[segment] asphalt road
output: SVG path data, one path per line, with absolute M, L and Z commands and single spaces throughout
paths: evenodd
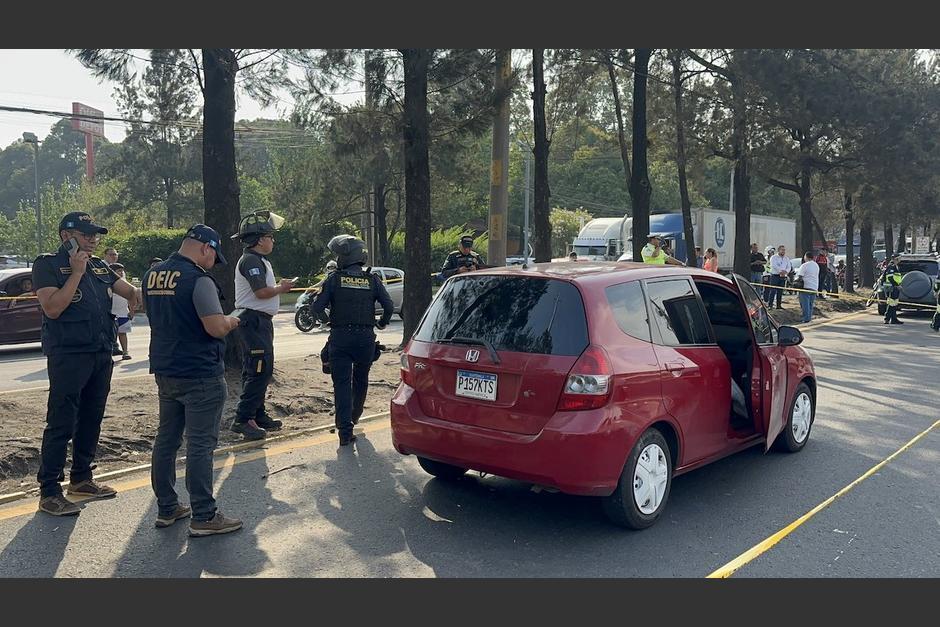
M 87 503 L 80 517 L 60 520 L 35 512 L 35 499 L 0 507 L 0 576 L 196 577 L 200 576 L 381 577 L 704 577 L 782 529 L 847 486 L 934 424 L 938 417 L 936 382 L 940 377 L 940 336 L 929 331 L 929 318 L 908 319 L 904 327 L 883 327 L 878 316 L 867 315 L 807 330 L 805 344 L 814 358 L 819 378 L 819 407 L 809 444 L 800 454 L 790 455 L 752 449 L 675 479 L 665 516 L 653 527 L 641 532 L 624 531 L 607 523 L 596 500 L 531 490 L 530 484 L 473 475 L 452 484 L 424 475 L 413 457 L 401 457 L 391 447 L 387 418 L 365 423 L 366 435 L 353 447 L 338 448 L 334 434 L 267 445 L 266 449 L 221 457 L 215 485 L 222 512 L 245 519 L 245 529 L 224 537 L 189 539 L 183 522 L 163 531 L 152 528 L 156 512 L 146 472 L 112 483 L 121 491 L 115 500 Z M 734 577 L 938 577 L 940 568 L 940 428 L 936 428 L 735 573 Z
M 48 387 L 48 376 L 45 358 L 38 343 L 0 347 L 0 394 L 9 394 L 18 391 Z M 274 319 L 275 335 L 275 359 L 303 357 L 319 353 L 326 341 L 329 332 L 312 331 L 305 334 L 298 330 L 294 324 L 294 312 L 277 314 Z M 128 338 L 128 351 L 133 359 L 124 361 L 117 359 L 112 380 L 119 380 L 123 378 L 147 375 L 149 370 L 149 355 L 150 330 L 145 317 L 137 317 Z M 402 323 L 397 314 L 385 330 L 377 333 L 378 339 L 389 347 L 400 345 L 402 334 Z

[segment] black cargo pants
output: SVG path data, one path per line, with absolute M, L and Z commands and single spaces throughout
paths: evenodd
M 244 357 L 242 371 L 242 391 L 236 411 L 235 422 L 245 423 L 253 419 L 261 419 L 265 414 L 264 402 L 267 388 L 273 375 L 274 347 L 273 321 L 271 316 L 262 312 L 248 309 L 241 316 L 243 322 L 238 331 Z

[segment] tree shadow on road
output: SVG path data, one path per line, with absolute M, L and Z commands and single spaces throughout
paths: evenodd
M 169 528 L 158 529 L 153 526 L 158 511 L 154 498 L 118 563 L 114 573 L 115 577 L 159 577 L 192 578 L 204 576 L 233 576 L 240 577 L 258 575 L 270 564 L 267 554 L 259 547 L 256 531 L 259 524 L 269 516 L 294 512 L 294 508 L 274 498 L 261 477 L 268 472 L 265 458 L 233 465 L 221 485 L 215 491 L 217 506 L 227 517 L 241 519 L 245 525 L 242 529 L 228 534 L 196 538 L 188 537 L 189 519 L 179 521 Z M 177 490 L 183 503 L 189 502 L 182 475 L 178 481 Z M 225 470 L 215 470 L 216 477 Z
M 16 533 L 14 537 L 0 552 L 0 577 L 50 578 L 55 576 L 68 548 L 70 538 L 81 516 L 56 517 L 37 511 Z

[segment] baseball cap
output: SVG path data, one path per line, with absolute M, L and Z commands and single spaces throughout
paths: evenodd
M 85 234 L 108 234 L 108 229 L 100 226 L 93 223 L 91 216 L 85 212 L 72 212 L 65 215 L 60 222 L 59 227 L 59 231 L 66 230 L 77 230 Z
M 214 249 L 218 263 L 223 265 L 228 264 L 221 251 L 220 238 L 217 232 L 212 228 L 203 224 L 198 224 L 191 226 L 184 237 L 189 238 L 208 244 Z
M 464 247 L 471 248 L 475 238 L 469 235 L 465 235 L 460 238 L 460 245 Z

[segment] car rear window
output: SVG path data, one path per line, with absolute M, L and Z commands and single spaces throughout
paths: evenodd
M 581 354 L 588 344 L 587 326 L 583 302 L 577 288 L 568 282 L 544 278 L 481 275 L 455 278 L 447 282 L 433 302 L 414 338 L 420 341 L 433 342 L 458 337 L 488 340 L 496 350 L 553 355 L 576 356 Z
M 606 287 L 605 292 L 615 319 L 620 329 L 625 333 L 635 338 L 650 342 L 651 336 L 645 299 L 639 280 Z
M 914 271 L 920 271 L 930 276 L 938 276 L 938 262 L 930 260 L 920 260 L 916 261 L 912 260 L 902 260 L 899 264 L 899 269 L 901 273 L 906 273 Z

